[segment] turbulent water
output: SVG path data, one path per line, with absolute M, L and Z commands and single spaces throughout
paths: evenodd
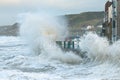
M 48 16 L 42 16 L 34 14 L 27 14 L 27 16 L 21 22 L 21 36 L 19 37 L 13 37 L 7 36 L 9 37 L 1 36 L 0 39 L 0 80 L 120 80 L 120 41 L 115 42 L 114 44 L 110 45 L 106 38 L 102 38 L 97 35 L 98 34 L 92 33 L 88 33 L 81 37 L 80 40 L 79 44 L 81 52 L 77 55 L 74 53 L 70 51 L 71 52 L 66 52 L 62 50 L 56 45 L 55 41 L 58 40 L 64 40 L 64 39 L 68 34 L 66 25 L 63 22 L 59 23 L 62 19 L 59 20 L 55 18 Z
M 119 74 L 120 76 L 119 55 L 119 42 L 114 44 L 113 46 L 108 46 L 113 49 L 109 49 L 110 51 L 106 50 L 111 53 L 109 53 L 105 52 L 106 49 L 104 48 L 106 43 L 106 41 L 104 45 L 102 43 L 98 42 L 97 41 L 96 37 L 99 38 L 94 34 L 89 34 L 84 37 L 84 41 L 88 40 L 92 40 L 91 44 L 91 41 L 87 41 L 86 46 L 84 44 L 84 50 L 88 50 L 88 55 L 90 59 L 91 60 L 86 61 L 84 58 L 82 62 L 75 64 L 70 64 L 63 62 L 59 60 L 49 59 L 45 58 L 41 58 L 41 56 L 32 55 L 29 47 L 21 37 L 0 37 L 0 80 L 118 80 L 120 79 Z M 89 45 L 92 44 L 93 43 L 95 45 Z M 104 43 L 104 38 L 103 41 Z M 83 43 L 82 41 L 81 44 Z M 98 44 L 95 43 L 97 42 Z M 101 49 L 102 48 L 104 49 Z

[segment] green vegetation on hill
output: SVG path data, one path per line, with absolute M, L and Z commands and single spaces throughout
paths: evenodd
M 94 30 L 98 33 L 99 33 L 101 29 L 97 29 L 99 28 L 95 26 L 102 25 L 104 16 L 104 12 L 102 11 L 98 12 L 86 12 L 78 14 L 73 14 L 65 15 L 65 16 L 68 21 L 68 25 L 69 29 L 68 27 L 70 34 L 73 34 L 77 32 L 78 35 L 78 32 L 81 36 L 85 31 L 81 30 L 84 28 L 88 26 L 89 25 L 94 26 Z
M 79 14 L 77 14 L 65 15 L 66 19 L 67 18 L 69 25 L 69 27 L 72 27 L 78 29 L 85 26 L 89 25 L 98 26 L 96 25 L 101 25 L 103 20 L 104 14 L 104 12 L 102 11 L 100 12 L 86 12 Z

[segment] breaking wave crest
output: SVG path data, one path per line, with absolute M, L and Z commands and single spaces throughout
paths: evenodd
M 98 64 L 104 63 L 108 62 L 113 64 L 120 65 L 120 40 L 119 40 L 116 42 L 112 44 L 109 44 L 109 40 L 108 42 L 107 38 L 104 38 L 97 35 L 98 34 L 92 33 L 91 32 L 86 34 L 82 37 L 81 36 L 80 47 L 82 51 L 82 52 L 86 52 L 86 56 L 90 59 L 90 62 L 94 62 Z

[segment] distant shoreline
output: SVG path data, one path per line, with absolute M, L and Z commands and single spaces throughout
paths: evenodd
M 96 26 L 101 25 L 102 25 L 103 20 L 102 22 L 104 16 L 104 12 L 102 11 L 95 12 L 97 11 L 93 12 L 86 12 L 78 14 L 70 14 L 64 15 L 61 17 L 65 16 L 68 21 L 68 27 L 70 34 L 75 34 L 73 33 L 80 32 L 78 33 L 83 34 L 81 31 L 82 29 L 89 25 L 94 26 L 95 26 L 95 30 L 97 31 L 101 29 L 97 29 Z M 8 25 L 0 26 L 0 36 L 19 36 L 20 35 L 19 32 L 19 27 L 20 27 L 19 23 L 16 23 L 12 25 Z

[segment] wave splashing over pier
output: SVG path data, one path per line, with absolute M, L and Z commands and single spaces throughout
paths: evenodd
M 25 37 L 29 43 L 29 45 L 30 45 L 33 52 L 33 53 L 38 55 L 42 58 L 50 59 L 54 59 L 62 61 L 62 62 L 74 64 L 75 63 L 80 63 L 81 61 L 80 57 L 76 55 L 71 52 L 65 52 L 60 49 L 56 44 L 57 39 L 58 41 L 61 40 L 65 40 L 65 36 L 66 37 L 68 33 L 67 29 L 66 25 L 67 26 L 65 22 L 67 22 L 64 19 L 48 15 L 42 14 L 43 15 L 37 14 L 27 14 L 24 16 L 26 16 L 23 20 L 21 27 L 21 35 Z

